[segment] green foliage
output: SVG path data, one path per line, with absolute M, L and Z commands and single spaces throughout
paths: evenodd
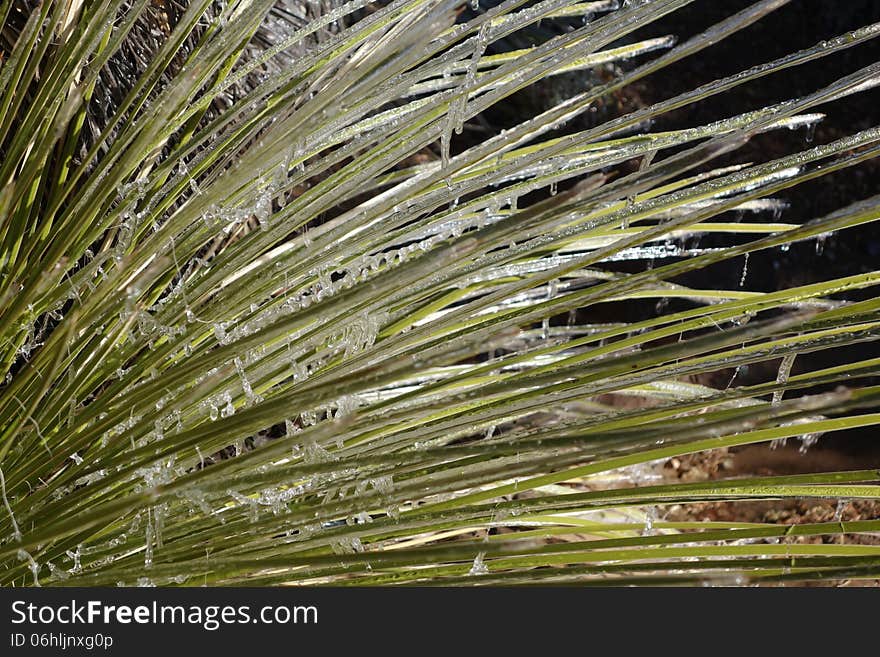
M 690 40 L 624 38 L 693 0 L 634 2 L 508 1 L 457 24 L 457 4 L 448 0 L 397 0 L 378 7 L 354 0 L 286 32 L 272 16 L 274 0 L 191 4 L 121 89 L 103 124 L 94 124 L 94 107 L 123 54 L 137 52 L 139 26 L 152 10 L 145 0 L 55 0 L 34 6 L 6 0 L 0 92 L 0 359 L 5 382 L 0 392 L 0 581 L 7 585 L 393 583 L 486 584 L 549 582 L 683 583 L 879 576 L 880 547 L 799 542 L 797 537 L 878 532 L 880 521 L 800 524 L 654 522 L 651 508 L 695 502 L 805 497 L 877 499 L 874 470 L 640 486 L 633 475 L 659 459 L 710 450 L 878 425 L 878 358 L 789 375 L 794 356 L 878 339 L 877 271 L 775 292 L 687 288 L 680 276 L 795 241 L 811 240 L 880 219 L 877 197 L 802 224 L 731 220 L 730 210 L 775 208 L 771 196 L 880 154 L 880 127 L 767 162 L 714 169 L 707 165 L 764 132 L 816 123 L 816 107 L 872 87 L 880 71 L 873 65 L 799 98 L 687 130 L 648 132 L 650 120 L 771 74 L 783 73 L 878 36 L 876 24 L 580 131 L 564 127 L 599 100 L 752 24 L 787 1 L 761 1 Z M 640 63 L 612 69 L 612 77 L 509 129 L 474 140 L 462 131 L 495 104 L 547 77 L 638 57 Z M 715 389 L 687 382 L 686 377 L 782 359 L 776 381 Z M 681 300 L 675 309 L 641 321 L 602 323 L 589 319 L 603 304 L 649 298 Z M 521 51 L 503 47 L 507 36 L 542 21 L 574 16 L 576 28 Z M 728 236 L 726 248 L 681 251 L 664 243 L 698 234 Z M 656 257 L 664 264 L 620 274 L 602 263 Z M 867 301 L 845 302 L 841 294 L 867 289 Z M 616 405 L 615 396 L 641 399 L 637 405 Z M 256 37 L 271 22 L 274 41 Z M 440 156 L 417 160 L 434 143 Z

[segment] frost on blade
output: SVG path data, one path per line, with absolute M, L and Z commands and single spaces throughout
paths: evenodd
M 387 496 L 392 494 L 394 490 L 393 479 L 389 474 L 371 479 L 370 483 L 375 490 L 382 496 Z
M 749 253 L 744 253 L 743 267 L 739 283 L 739 287 L 744 287 L 748 274 Z
M 353 554 L 364 552 L 365 549 L 359 537 L 342 537 L 331 542 L 330 546 L 334 554 L 340 555 Z
M 259 506 L 257 500 L 230 489 L 226 493 L 237 502 L 239 506 L 243 507 L 249 510 L 250 521 L 253 523 L 257 521 L 259 512 Z

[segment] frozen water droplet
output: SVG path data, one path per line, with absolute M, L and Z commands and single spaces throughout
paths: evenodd
M 225 322 L 217 322 L 213 327 L 215 337 L 220 344 L 223 345 L 227 344 L 229 339 L 226 330 L 226 326 Z
M 231 396 L 228 392 L 224 395 L 226 403 L 221 412 L 221 416 L 225 418 L 230 417 L 235 414 L 235 408 L 232 402 Z
M 475 558 L 471 568 L 467 574 L 471 576 L 477 576 L 489 574 L 489 570 L 484 561 L 485 552 L 479 552 Z
M 447 130 L 445 127 L 441 134 L 440 140 L 441 162 L 441 168 L 445 170 L 449 166 L 450 155 L 451 129 Z M 447 186 L 451 185 L 450 181 L 447 178 Z
M 817 128 L 817 123 L 811 123 L 806 126 L 804 139 L 807 144 L 811 144 L 814 140 Z

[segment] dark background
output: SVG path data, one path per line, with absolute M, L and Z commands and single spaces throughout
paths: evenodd
M 709 48 L 620 91 L 597 108 L 567 125 L 568 130 L 584 129 L 602 121 L 669 98 L 713 80 L 774 59 L 880 20 L 880 0 L 794 0 L 761 21 Z M 810 93 L 880 60 L 880 38 L 819 60 L 760 79 L 661 117 L 651 129 L 666 130 L 700 125 Z M 794 244 L 787 250 L 778 249 L 750 254 L 745 290 L 770 291 L 875 270 L 880 258 L 880 224 L 875 223 L 830 236 L 821 247 L 812 241 Z M 758 136 L 731 156 L 713 161 L 705 170 L 737 162 L 764 162 L 788 155 L 812 145 L 826 143 L 880 124 L 880 87 L 814 109 L 827 115 L 811 136 L 804 130 L 777 130 Z M 777 218 L 785 223 L 802 223 L 880 193 L 880 161 L 874 160 L 790 189 L 776 196 L 791 206 Z M 486 130 L 511 126 L 577 92 L 602 81 L 603 71 L 575 73 L 554 77 L 519 92 L 486 114 Z M 681 42 L 753 3 L 749 0 L 699 0 L 628 36 L 626 42 L 672 34 Z M 827 460 L 827 469 L 880 466 L 880 443 L 873 428 L 836 433 L 823 438 L 816 449 L 834 452 Z M 871 343 L 798 356 L 792 373 L 880 356 L 880 346 Z M 677 309 L 676 302 L 659 308 L 651 301 L 591 307 L 581 319 L 592 321 L 633 321 Z M 737 289 L 744 271 L 742 258 L 718 264 L 677 280 L 693 287 Z M 515 42 L 505 46 L 521 47 L 545 40 L 554 33 L 581 26 L 581 21 L 573 20 L 567 25 L 552 22 L 514 36 Z M 739 372 L 737 385 L 773 380 L 777 374 L 778 360 Z M 723 371 L 703 379 L 704 384 L 725 387 L 733 372 Z M 710 247 L 730 243 L 730 236 L 703 236 L 699 246 Z M 617 271 L 642 270 L 645 262 L 612 263 Z M 874 288 L 837 297 L 855 300 L 876 296 Z M 821 455 L 811 455 L 813 466 L 824 470 Z M 483 8 L 493 0 L 481 0 Z
M 816 44 L 820 41 L 880 21 L 880 3 L 876 0 L 796 0 L 747 29 L 717 44 L 703 56 L 692 57 L 643 82 L 637 89 L 641 102 L 653 103 L 711 80 Z M 876 223 L 829 236 L 822 249 L 813 241 L 793 244 L 788 251 L 763 251 L 750 255 L 746 290 L 767 291 L 875 270 L 880 259 L 880 226 Z M 659 123 L 657 128 L 696 125 L 815 91 L 841 77 L 880 60 L 880 43 L 875 40 L 780 74 L 769 76 L 672 114 Z M 789 223 L 802 223 L 880 193 L 880 162 L 873 160 L 862 165 L 834 173 L 786 191 L 781 197 L 791 205 L 779 219 Z M 815 132 L 814 143 L 826 143 L 880 124 L 880 88 L 818 107 L 827 116 Z M 697 2 L 650 27 L 653 34 L 678 33 L 694 34 L 751 2 L 724 0 L 720 2 Z M 874 467 L 880 465 L 880 445 L 875 428 L 835 433 L 820 440 L 819 449 L 841 452 L 853 458 L 840 467 Z M 806 131 L 777 130 L 754 139 L 730 160 L 762 162 L 805 148 Z M 841 362 L 880 355 L 877 344 L 862 345 L 799 356 L 792 372 L 831 366 Z M 716 286 L 736 288 L 742 273 L 742 262 L 732 261 L 695 274 L 682 282 L 700 286 Z M 771 366 L 750 373 L 757 380 L 771 379 L 776 375 Z M 875 288 L 848 295 L 853 299 L 876 296 Z

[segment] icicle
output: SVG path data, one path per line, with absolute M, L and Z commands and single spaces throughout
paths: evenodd
M 73 575 L 78 574 L 82 572 L 81 559 L 81 545 L 78 545 L 75 551 L 66 550 L 66 555 L 73 561 L 73 565 L 67 572 Z
M 472 566 L 468 573 L 471 576 L 478 576 L 488 574 L 489 570 L 484 562 L 485 552 L 479 552 L 475 558 Z
M 823 432 L 818 432 L 816 433 L 810 433 L 800 436 L 801 444 L 799 451 L 801 454 L 805 454 L 811 447 L 815 445 L 824 434 Z
M 653 160 L 656 155 L 657 151 L 652 151 L 645 154 L 641 159 L 638 171 L 640 173 L 646 171 L 650 166 Z M 628 211 L 635 205 L 636 199 L 636 195 L 629 195 L 626 200 L 626 207 L 627 213 L 622 220 L 622 228 L 626 231 L 629 227 L 629 218 Z
M 254 405 L 262 401 L 262 397 L 254 393 L 250 383 L 246 376 L 242 362 L 240 358 L 236 357 L 234 361 L 235 366 L 240 378 L 243 392 L 249 404 Z
M 804 139 L 806 144 L 811 144 L 814 140 L 817 129 L 817 123 L 811 123 L 806 126 Z
M 153 519 L 155 544 L 157 548 L 163 548 L 164 519 L 165 505 L 158 505 L 153 508 Z
M 650 536 L 654 534 L 654 523 L 657 517 L 657 509 L 653 506 L 646 509 L 645 516 L 645 524 L 642 533 L 643 536 Z
M 17 558 L 21 561 L 27 561 L 28 565 L 33 577 L 34 586 L 39 587 L 41 586 L 39 579 L 39 573 L 41 569 L 38 563 L 33 558 L 31 554 L 25 550 L 19 549 L 17 552 Z
M 450 157 L 450 148 L 452 133 L 461 134 L 463 130 L 469 93 L 475 81 L 479 61 L 488 43 L 491 24 L 488 20 L 481 27 L 480 31 L 474 41 L 474 50 L 463 83 L 458 89 L 459 95 L 451 101 L 446 122 L 442 131 L 440 140 L 441 150 L 441 166 L 444 170 L 448 165 Z M 451 181 L 447 180 L 447 186 L 451 186 Z
M 270 193 L 264 193 L 259 198 L 254 208 L 254 215 L 257 219 L 261 230 L 268 230 L 269 226 L 269 219 L 271 215 L 271 198 Z
M 441 167 L 444 171 L 448 167 L 450 158 L 450 146 L 452 131 L 451 112 L 445 126 L 441 133 L 440 140 L 441 162 Z M 451 182 L 447 179 L 446 183 L 447 187 L 451 187 Z
M 784 385 L 788 382 L 792 367 L 796 358 L 796 354 L 790 354 L 783 357 L 778 370 L 776 381 L 777 385 Z M 782 402 L 785 390 L 777 390 L 773 392 L 772 406 L 779 406 Z M 772 440 L 770 444 L 771 449 L 776 449 L 786 444 L 787 440 L 786 438 Z M 799 421 L 797 420 L 791 424 L 807 421 L 811 421 L 807 418 Z
M 792 367 L 796 358 L 797 354 L 794 353 L 784 356 L 780 364 L 776 380 L 776 385 L 784 385 L 788 382 Z M 785 390 L 776 390 L 773 394 L 773 399 L 772 403 L 775 407 L 781 404 Z
M 0 494 L 1 492 L 4 505 L 10 517 L 13 528 L 13 537 L 16 542 L 21 542 L 22 534 L 14 516 L 11 506 L 8 500 L 6 490 L 5 479 L 1 468 L 0 471 Z
M 491 21 L 487 21 L 482 24 L 479 32 L 476 37 L 474 49 L 465 78 L 464 85 L 464 92 L 459 100 L 455 120 L 455 130 L 456 134 L 462 134 L 468 96 L 468 92 L 474 85 L 479 62 L 488 44 L 491 25 Z
M 145 543 L 144 566 L 147 569 L 151 568 L 153 564 L 153 543 L 154 535 L 151 509 L 147 507 L 147 521 L 145 531 Z
M 68 573 L 62 569 L 57 567 L 51 562 L 47 562 L 50 572 L 50 577 L 52 580 L 61 581 L 68 579 L 70 577 Z

